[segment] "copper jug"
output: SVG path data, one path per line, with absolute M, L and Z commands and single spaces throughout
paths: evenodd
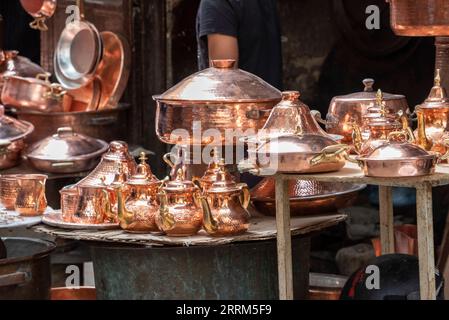
M 159 205 L 157 201 L 157 193 L 161 183 L 152 173 L 150 167 L 146 162 L 147 158 L 143 152 L 140 157 L 140 163 L 137 167 L 137 172 L 127 180 L 124 187 L 118 187 L 116 191 L 117 196 L 118 216 L 121 228 L 128 232 L 138 233 L 157 232 L 158 230 L 155 219 L 159 211 Z
M 223 236 L 232 236 L 244 233 L 248 230 L 250 215 L 247 209 L 250 201 L 250 193 L 246 184 L 238 184 L 233 180 L 231 175 L 226 170 L 224 165 L 220 165 L 220 170 L 218 174 L 216 182 L 206 191 L 204 195 L 200 198 L 204 216 L 203 221 L 204 228 L 209 235 L 218 237 Z
M 185 174 L 183 170 L 179 168 L 176 179 L 169 182 L 161 188 L 159 195 L 161 205 L 159 214 L 156 221 L 160 230 L 164 232 L 169 236 L 191 236 L 197 234 L 202 226 L 203 216 L 200 201 L 199 203 L 200 190 L 193 182 L 185 179 Z
M 96 168 L 85 178 L 78 183 L 77 186 L 102 185 L 103 184 L 108 186 L 112 183 L 118 170 L 118 167 L 121 166 L 124 173 L 129 176 L 136 172 L 136 164 L 133 157 L 130 155 L 127 143 L 120 141 L 112 141 L 109 146 L 109 150 L 103 155 L 102 159 Z
M 47 207 L 47 202 L 45 194 L 45 185 L 48 178 L 46 175 L 39 175 L 31 174 L 29 175 L 21 175 L 16 176 L 17 180 L 18 188 L 17 197 L 15 203 L 15 211 L 23 216 L 37 216 L 42 215 L 45 211 Z

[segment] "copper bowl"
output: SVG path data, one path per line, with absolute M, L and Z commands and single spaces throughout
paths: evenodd
M 51 288 L 51 300 L 63 301 L 64 300 L 78 300 L 85 301 L 96 300 L 96 291 L 95 287 L 76 287 L 72 288 L 66 287 L 59 288 Z
M 351 206 L 357 198 L 359 191 L 364 189 L 367 185 L 357 185 L 346 183 L 337 184 L 302 180 L 291 180 L 289 183 L 290 208 L 292 216 L 315 215 L 319 214 L 336 212 L 340 209 Z M 251 190 L 252 202 L 259 212 L 265 215 L 276 216 L 275 189 L 274 179 L 270 178 L 266 178 Z

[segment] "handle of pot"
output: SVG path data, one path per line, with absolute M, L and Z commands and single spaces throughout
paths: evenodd
M 438 161 L 445 160 L 449 159 L 449 137 L 448 139 L 444 139 L 442 142 L 442 143 L 447 149 L 445 154 L 441 156 L 438 157 Z
M 271 111 L 271 109 L 259 110 L 260 109 L 255 109 L 246 112 L 246 117 L 249 119 L 253 120 L 257 120 L 261 119 L 263 114 L 269 114 Z
M 408 132 L 401 130 L 403 131 L 397 131 L 391 132 L 388 136 L 388 140 L 391 141 L 395 138 L 402 137 L 404 138 L 404 141 L 409 141 L 409 136 Z
M 2 287 L 15 286 L 25 284 L 29 278 L 27 273 L 23 272 L 15 272 L 17 273 L 13 273 L 5 275 L 0 275 L 0 288 Z
M 323 119 L 321 113 L 317 110 L 313 110 L 312 109 L 311 114 L 315 120 L 319 123 L 324 124 L 322 125 L 327 125 L 328 123 L 327 121 Z
M 9 140 L 4 139 L 0 139 L 0 155 L 3 155 L 7 153 L 8 149 L 9 145 L 10 146 L 12 142 Z
M 47 72 L 43 73 L 41 73 L 37 74 L 35 78 L 38 80 L 40 80 L 44 81 L 48 83 L 50 83 L 49 78 L 50 80 L 51 74 Z
M 350 146 L 349 146 L 345 144 L 338 144 L 340 145 L 335 145 L 324 148 L 321 152 L 321 153 L 315 156 L 310 160 L 310 164 L 313 166 L 324 163 L 335 162 L 337 159 L 337 157 L 346 152 L 350 149 Z
M 44 95 L 45 100 L 46 99 L 50 99 L 58 101 L 61 101 L 64 96 L 66 95 L 67 91 L 63 90 L 61 86 L 58 84 L 51 84 L 50 88 L 48 90 Z
M 61 162 L 59 163 L 53 163 L 52 162 L 51 167 L 56 168 L 66 168 L 73 167 L 75 163 L 73 162 Z
M 250 203 L 251 197 L 250 191 L 248 185 L 247 185 L 243 183 L 241 184 L 239 184 L 239 188 L 241 189 L 242 193 L 240 200 L 244 208 L 247 209 Z
M 171 159 L 170 160 L 171 153 L 168 153 L 163 156 L 163 160 L 169 167 L 174 168 L 175 166 L 175 165 Z
M 113 116 L 108 116 L 110 117 L 98 117 L 92 118 L 88 121 L 88 125 L 95 126 L 99 126 L 112 125 L 117 123 L 117 117 Z
M 48 28 L 46 24 L 46 17 L 37 17 L 39 18 L 34 18 L 36 19 L 29 24 L 29 25 L 32 29 L 44 32 L 48 31 Z

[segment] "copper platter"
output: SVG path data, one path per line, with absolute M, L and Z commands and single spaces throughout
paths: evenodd
M 336 212 L 340 209 L 350 206 L 357 198 L 358 192 L 364 189 L 367 185 L 355 185 L 347 183 L 326 183 L 313 181 L 299 180 L 293 180 L 289 182 L 289 191 L 291 214 L 292 216 L 311 215 Z M 262 214 L 273 216 L 276 214 L 275 193 L 275 186 L 274 179 L 270 178 L 266 178 L 251 190 L 251 198 L 254 205 Z
M 62 218 L 62 212 L 54 212 L 54 213 L 43 215 L 42 222 L 47 225 L 59 228 L 70 230 L 93 230 L 91 231 L 100 230 L 112 230 L 119 229 L 119 224 L 117 223 L 90 224 L 84 224 L 65 222 Z

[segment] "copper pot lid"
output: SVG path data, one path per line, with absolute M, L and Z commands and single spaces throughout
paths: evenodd
M 211 152 L 212 159 L 207 168 L 204 174 L 201 179 L 201 182 L 211 185 L 212 183 L 216 181 L 217 175 L 219 171 L 220 167 L 220 160 L 218 157 L 218 149 L 214 148 Z
M 372 127 L 398 128 L 402 128 L 402 124 L 399 120 L 402 115 L 401 113 L 392 113 L 386 106 L 383 92 L 379 89 L 376 94 L 376 99 L 375 106 L 368 108 L 366 113 L 363 118 L 367 126 Z
M 192 192 L 196 189 L 198 189 L 196 185 L 191 181 L 186 179 L 185 176 L 185 172 L 183 168 L 179 168 L 176 174 L 176 178 L 174 180 L 167 182 L 165 186 L 164 185 L 163 190 L 170 193 L 170 192 L 175 193 L 187 193 Z
M 431 90 L 426 100 L 420 105 L 416 108 L 423 109 L 449 109 L 449 99 L 445 88 L 441 86 L 441 82 L 440 69 L 437 69 L 434 81 L 434 85 Z
M 17 75 L 25 77 L 34 77 L 38 74 L 45 72 L 41 67 L 36 64 L 32 62 L 27 58 L 20 56 L 18 51 L 4 51 L 0 50 L 0 78 L 4 77 Z
M 112 141 L 109 145 L 109 149 L 107 153 L 106 152 L 102 159 L 120 162 L 134 160 L 130 154 L 129 153 L 128 143 L 121 141 Z
M 58 129 L 56 134 L 46 138 L 30 147 L 28 154 L 29 158 L 54 161 L 67 160 L 83 159 L 100 156 L 102 154 L 107 151 L 108 147 L 107 143 L 101 140 L 95 139 L 81 134 L 75 133 L 71 127 L 64 127 Z
M 340 101 L 344 102 L 365 101 L 373 101 L 373 102 L 377 100 L 377 94 L 375 90 L 374 91 L 374 86 L 375 80 L 371 79 L 363 79 L 364 90 L 361 92 L 352 93 L 347 95 L 337 96 L 332 99 L 336 102 Z M 393 94 L 387 93 L 383 93 L 383 97 L 384 101 L 397 100 L 405 99 L 404 95 Z
M 291 134 L 289 135 L 285 135 L 278 137 L 269 139 L 269 140 L 261 144 L 259 148 L 257 149 L 257 153 L 274 154 L 316 154 L 321 152 L 325 148 L 333 145 L 337 145 L 336 141 L 328 137 L 320 135 L 312 134 Z
M 226 169 L 224 159 L 222 159 L 219 165 L 219 169 L 217 173 L 215 182 L 211 186 L 207 191 L 207 193 L 228 193 L 233 192 L 240 191 L 241 189 L 234 179 L 232 175 Z
M 281 98 L 281 92 L 258 77 L 248 72 L 235 68 L 236 60 L 211 60 L 211 67 L 196 73 L 186 78 L 163 94 L 154 98 L 155 100 L 173 103 L 189 102 L 192 103 L 229 103 L 264 102 L 279 101 Z
M 18 120 L 5 115 L 4 112 L 4 107 L 0 104 L 0 140 L 7 140 L 12 142 L 23 139 L 34 131 L 34 126 L 30 123 L 23 121 Z
M 141 153 L 139 158 L 140 162 L 137 167 L 136 172 L 136 173 L 129 178 L 126 183 L 127 185 L 136 186 L 151 186 L 155 184 L 159 184 L 160 182 L 154 175 L 151 170 L 150 166 L 147 163 L 147 158 L 145 154 L 146 153 Z

